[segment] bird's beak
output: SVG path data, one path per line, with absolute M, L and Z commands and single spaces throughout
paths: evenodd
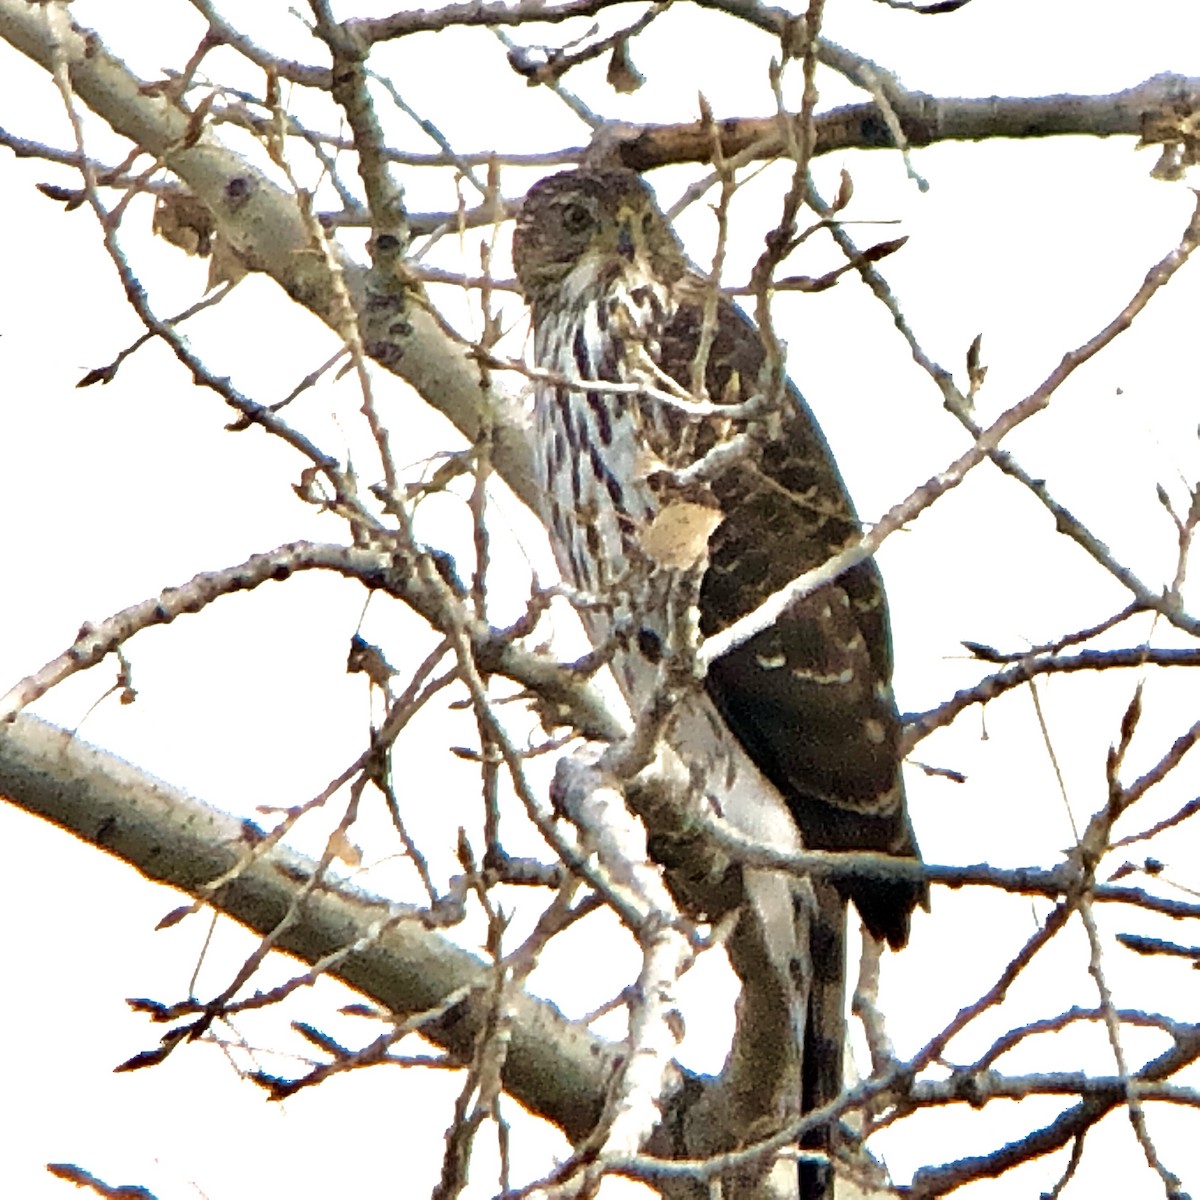
M 633 214 L 625 213 L 620 217 L 616 247 L 619 255 L 628 261 L 633 262 L 637 251 L 637 247 L 632 227 L 633 223 Z
M 630 221 L 627 216 L 617 230 L 617 252 L 622 258 L 628 259 L 631 264 L 637 251 L 637 246 L 634 241 L 634 231 L 630 227 Z

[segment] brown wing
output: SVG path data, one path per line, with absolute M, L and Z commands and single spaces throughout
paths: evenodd
M 874 562 L 866 562 L 795 605 L 776 624 L 712 664 L 706 681 L 710 697 L 758 767 L 783 795 L 810 849 L 871 850 L 917 858 L 919 854 L 906 811 L 898 756 L 899 720 L 891 688 L 890 630 L 882 582 Z M 722 630 L 801 573 L 819 564 L 859 535 L 859 523 L 828 446 L 800 394 L 789 383 L 781 435 L 766 446 L 758 461 L 742 464 L 717 479 L 712 488 L 726 517 L 710 540 L 710 564 L 701 587 L 700 624 L 705 636 Z M 705 380 L 712 398 L 725 397 L 735 371 L 744 397 L 757 382 L 765 357 L 756 329 L 734 305 L 722 300 Z M 875 879 L 858 879 L 844 886 L 871 932 L 898 948 L 907 941 L 910 911 L 927 897 L 924 885 Z M 686 386 L 698 341 L 702 310 L 693 302 L 683 302 L 661 338 L 661 366 Z

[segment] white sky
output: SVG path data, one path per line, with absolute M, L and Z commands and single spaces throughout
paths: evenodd
M 429 1193 L 456 1078 L 367 1071 L 273 1107 L 211 1047 L 186 1047 L 160 1069 L 113 1077 L 111 1067 L 154 1042 L 155 1032 L 122 998 L 182 996 L 206 930 L 201 918 L 156 935 L 153 924 L 179 900 L 55 830 L 5 808 L 0 817 L 10 867 L 0 875 L 8 967 L 0 984 L 10 1098 L 0 1132 L 7 1195 L 61 1197 L 43 1164 L 73 1160 L 111 1183 L 140 1183 L 166 1198 L 350 1194 L 360 1199 Z M 108 388 L 74 389 L 85 371 L 107 362 L 139 332 L 86 210 L 66 214 L 32 189 L 38 181 L 73 183 L 70 173 L 0 153 L 4 286 L 0 291 L 0 562 L 6 563 L 0 690 L 64 649 L 78 627 L 185 579 L 292 539 L 342 534 L 294 498 L 297 457 L 256 432 L 226 433 L 227 412 L 153 345 L 137 353 Z M 894 153 L 852 153 L 821 160 L 825 181 L 845 166 L 856 181 L 852 216 L 911 239 L 883 268 L 928 352 L 963 379 L 967 345 L 982 330 L 989 373 L 980 408 L 985 421 L 1016 401 L 1123 306 L 1152 264 L 1177 242 L 1194 199 L 1187 187 L 1150 180 L 1154 149 L 1135 154 L 1129 138 L 936 146 L 913 155 L 931 190 L 919 194 Z M 60 687 L 34 710 L 231 812 L 307 800 L 360 751 L 370 710 L 363 680 L 342 672 L 363 599 L 343 581 L 308 577 L 231 598 L 130 644 L 138 704 L 91 706 L 114 678 L 109 663 Z M 981 675 L 958 645 L 965 638 L 1012 650 L 1103 618 L 1125 602 L 1120 590 L 1062 537 L 1033 500 L 988 466 L 884 547 L 902 709 L 926 709 Z M 1154 493 L 1160 483 L 1182 509 L 1200 470 L 1193 349 L 1198 276 L 1184 270 L 1126 336 L 1061 390 L 1049 411 L 1011 440 L 1012 451 L 1150 584 L 1166 583 L 1174 571 L 1174 532 Z M 828 0 L 826 34 L 934 95 L 1112 92 L 1166 69 L 1200 77 L 1200 8 L 1191 1 L 973 4 L 952 17 L 918 17 L 857 0 Z M 797 375 L 868 521 L 962 451 L 966 439 L 864 288 L 852 282 L 821 295 L 784 298 L 776 312 Z M 910 806 L 929 862 L 1053 863 L 1072 832 L 1026 690 L 976 712 L 919 747 L 916 758 L 968 774 L 965 787 L 909 772 Z M 585 141 L 587 131 L 550 96 L 517 80 L 488 32 L 426 35 L 380 51 L 376 65 L 461 149 L 546 150 Z M 938 890 L 906 953 L 887 959 L 884 1002 L 899 1053 L 910 1054 L 990 984 L 1046 906 L 988 893 Z M 648 84 L 631 98 L 613 94 L 594 65 L 568 81 L 607 117 L 693 120 L 701 87 L 719 116 L 766 114 L 768 38 L 679 5 L 632 48 Z M 187 330 L 194 345 L 253 398 L 274 402 L 337 348 L 333 335 L 253 277 Z M 1051 679 L 1040 694 L 1077 823 L 1103 802 L 1103 763 L 1135 679 L 1126 675 Z M 478 818 L 476 774 L 443 748 L 473 742 L 470 720 L 438 711 L 422 717 L 404 759 L 411 816 L 436 870 L 451 871 L 454 828 Z M 1054 1101 L 919 1118 L 879 1144 L 899 1180 L 924 1163 L 990 1149 L 1059 1110 Z M 184 62 L 203 29 L 188 4 L 75 2 L 71 11 L 146 77 Z M 1096 1002 L 1081 935 L 1022 978 L 1003 1011 L 954 1045 L 963 1062 L 1009 1023 Z M 627 945 L 589 938 L 549 955 L 536 982 L 571 1014 L 586 1012 L 624 984 L 633 960 Z M 207 268 L 149 236 L 149 205 L 134 204 L 122 241 L 163 316 L 199 298 Z M 65 146 L 68 127 L 47 77 L 6 47 L 0 50 L 0 127 Z M 1120 1005 L 1194 1015 L 1195 977 L 1184 966 L 1112 950 L 1106 962 Z M 1104 1123 L 1068 1195 L 1156 1194 L 1119 1113 Z M 689 1066 L 719 1068 L 733 991 L 715 962 L 683 980 Z M 1130 773 L 1151 764 L 1196 715 L 1196 687 L 1183 672 L 1151 677 Z M 306 394 L 292 418 L 333 451 L 369 461 L 351 379 Z M 405 433 L 407 462 L 456 444 L 396 380 L 377 374 L 384 416 Z M 746 188 L 730 277 L 739 281 L 777 207 L 778 174 Z M 324 59 L 283 3 L 258 4 L 246 20 L 257 39 L 306 62 Z M 420 626 L 397 606 L 374 601 L 363 632 L 399 663 L 424 653 Z M 1032 1065 L 1111 1070 L 1098 1031 L 1038 1043 Z M 1200 1171 L 1181 1115 L 1153 1108 L 1150 1121 L 1170 1166 L 1196 1189 Z M 328 1015 L 349 995 L 327 983 L 286 1011 L 351 1039 L 373 1033 Z M 978 1197 L 1033 1196 L 1056 1179 L 1062 1156 L 970 1190 Z M 252 942 L 223 922 L 198 992 L 220 988 Z M 1124 831 L 1152 823 L 1198 792 L 1196 764 L 1187 762 Z M 461 503 L 448 499 L 423 513 L 429 539 L 460 546 L 469 526 Z M 371 858 L 372 831 L 391 847 L 376 812 L 357 829 L 373 889 L 406 885 L 404 870 Z M 452 206 L 447 175 L 403 173 L 413 208 Z M 497 510 L 543 571 L 548 557 L 528 513 L 501 497 Z M 1168 877 L 1197 888 L 1195 832 L 1166 841 Z M 700 262 L 712 246 L 712 218 L 698 205 L 679 224 Z M 239 1027 L 253 1046 L 297 1051 L 296 1039 L 268 1020 Z M 528 1178 L 549 1166 L 544 1139 L 517 1140 L 516 1177 Z M 652 175 L 661 199 L 671 203 L 697 173 L 680 167 Z M 520 559 L 497 586 L 511 604 L 528 585 Z M 1149 928 L 1144 919 L 1101 912 L 1105 932 Z M 398 144 L 433 149 L 411 123 L 394 120 Z M 509 172 L 504 192 L 517 195 L 537 173 Z M 1159 1044 L 1130 1037 L 1128 1055 L 1138 1063 Z M 796 268 L 816 274 L 835 260 L 819 251 Z M 826 78 L 825 102 L 850 100 L 849 90 Z M 225 80 L 232 56 L 213 56 L 210 73 Z M 311 828 L 299 848 L 319 847 L 325 829 Z M 556 43 L 591 22 L 546 32 Z M 236 83 L 260 90 L 261 77 L 246 70 Z M 471 1196 L 491 1195 L 487 1169 Z M 1181 925 L 1164 935 L 1200 941 Z

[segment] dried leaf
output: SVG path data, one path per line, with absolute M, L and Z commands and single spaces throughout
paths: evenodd
M 624 94 L 632 93 L 642 86 L 646 79 L 634 66 L 629 56 L 627 38 L 619 38 L 614 45 L 607 69 L 606 80 L 615 91 Z
M 852 179 L 846 169 L 842 168 L 840 176 L 839 190 L 833 204 L 834 211 L 841 211 L 848 205 L 853 195 L 853 184 Z
M 737 405 L 741 400 L 740 372 L 734 368 L 730 373 L 719 401 L 723 405 Z
M 314 465 L 302 469 L 299 483 L 293 485 L 293 489 L 300 498 L 310 503 L 321 504 L 324 499 L 319 485 L 320 473 L 320 467 Z
M 335 830 L 330 837 L 328 846 L 333 855 L 348 866 L 358 868 L 362 862 L 362 851 L 340 830 Z
M 152 224 L 153 231 L 170 243 L 190 255 L 207 256 L 211 253 L 216 226 L 209 208 L 189 192 L 177 191 L 162 195 L 157 199 Z
M 686 569 L 698 563 L 707 552 L 709 538 L 724 517 L 719 508 L 689 501 L 675 501 L 664 506 L 641 534 L 640 540 L 643 549 L 658 565 L 675 569 Z
M 224 283 L 235 283 L 241 280 L 248 272 L 242 260 L 223 237 L 216 233 L 212 240 L 212 251 L 209 274 L 206 287 L 209 292 Z
M 365 673 L 373 684 L 386 692 L 390 680 L 396 673 L 387 661 L 382 651 L 377 647 L 356 634 L 352 638 L 351 646 L 348 656 L 346 670 L 348 674 Z
M 973 393 L 983 386 L 988 367 L 981 362 L 981 353 L 982 333 L 978 333 L 972 341 L 967 352 L 967 369 L 970 388 Z

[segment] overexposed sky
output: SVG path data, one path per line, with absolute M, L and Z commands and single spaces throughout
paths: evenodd
M 429 1193 L 456 1078 L 364 1072 L 272 1106 L 211 1046 L 185 1047 L 162 1068 L 113 1077 L 111 1067 L 154 1042 L 155 1030 L 123 998 L 183 996 L 208 926 L 203 916 L 160 934 L 152 926 L 179 898 L 24 814 L 0 808 L 9 866 L 0 876 L 9 966 L 0 993 L 8 1044 L 4 1194 L 66 1196 L 43 1164 L 73 1160 L 111 1183 L 138 1183 L 167 1198 L 349 1194 L 361 1199 Z M 297 538 L 340 539 L 342 528 L 297 500 L 298 457 L 255 430 L 227 433 L 228 412 L 155 344 L 138 351 L 108 387 L 74 387 L 139 334 L 86 207 L 68 214 L 33 189 L 41 181 L 74 185 L 71 172 L 0 152 L 4 285 L 0 290 L 0 562 L 5 563 L 0 690 L 63 650 L 78 628 L 192 576 Z M 927 351 L 963 381 L 969 341 L 980 331 L 989 372 L 979 411 L 986 422 L 1023 396 L 1126 304 L 1149 267 L 1177 242 L 1194 202 L 1189 187 L 1150 179 L 1156 149 L 1135 152 L 1130 138 L 940 145 L 912 155 L 930 190 L 919 192 L 894 152 L 843 153 L 817 164 L 828 191 L 844 167 L 856 181 L 851 217 L 860 243 L 906 233 L 910 242 L 882 266 Z M 311 576 L 231 597 L 129 644 L 139 702 L 93 706 L 116 674 L 111 663 L 66 682 L 33 710 L 231 812 L 296 804 L 315 794 L 361 751 L 371 710 L 364 680 L 342 672 L 363 596 L 345 581 Z M 986 465 L 884 547 L 902 709 L 925 710 L 984 673 L 964 657 L 963 638 L 1014 650 L 1106 617 L 1126 598 L 1017 486 Z M 1199 286 L 1194 265 L 1181 273 L 1127 334 L 1062 388 L 1048 411 L 1011 438 L 1012 452 L 1149 584 L 1164 585 L 1175 571 L 1175 533 L 1154 491 L 1161 484 L 1181 511 L 1200 472 L 1193 345 Z M 825 33 L 931 94 L 976 96 L 1118 91 L 1163 70 L 1200 77 L 1200 10 L 1190 1 L 973 3 L 950 17 L 920 17 L 861 0 L 828 0 Z M 909 770 L 910 806 L 926 859 L 942 863 L 1051 864 L 1102 797 L 1104 760 L 1136 676 L 1055 677 L 1039 693 L 1066 789 L 1065 805 L 1025 689 L 923 742 L 914 758 L 968 775 L 965 786 Z M 961 454 L 967 439 L 865 288 L 850 280 L 824 294 L 781 298 L 776 317 L 796 379 L 820 419 L 866 521 Z M 382 48 L 371 62 L 461 150 L 530 151 L 584 143 L 588 131 L 551 95 L 516 78 L 487 30 L 453 30 Z M 898 1054 L 910 1054 L 988 987 L 1047 906 L 988 892 L 935 890 L 933 914 L 917 918 L 911 948 L 885 962 L 884 1002 Z M 570 76 L 566 83 L 612 120 L 694 120 L 701 88 L 719 117 L 770 113 L 769 38 L 679 4 L 631 48 L 647 85 L 627 98 L 604 86 L 602 62 Z M 273 403 L 336 350 L 335 335 L 252 276 L 218 309 L 188 323 L 188 339 L 250 397 Z M 404 749 L 402 801 L 436 873 L 451 874 L 456 827 L 478 828 L 477 772 L 444 748 L 475 741 L 471 718 L 438 705 L 421 717 Z M 190 4 L 77 0 L 70 10 L 148 79 L 185 62 L 204 29 Z M 1061 1109 L 1058 1101 L 926 1115 L 878 1139 L 899 1181 L 925 1162 L 988 1150 Z M 580 943 L 557 943 L 533 982 L 575 1016 L 617 992 L 637 964 L 631 948 L 597 922 Z M 954 1046 L 963 1062 L 1009 1024 L 1095 1002 L 1082 935 L 1069 931 L 1060 952 L 1022 977 L 1004 1009 Z M 133 204 L 121 240 L 161 316 L 200 298 L 208 268 L 151 236 L 149 201 Z M 70 130 L 46 74 L 0 44 L 0 129 L 65 147 Z M 735 990 L 714 957 L 682 981 L 688 1066 L 719 1069 Z M 1156 1194 L 1121 1113 L 1095 1133 L 1070 1195 Z M 1186 1014 L 1196 983 L 1184 965 L 1111 950 L 1106 961 L 1119 1005 Z M 292 407 L 292 421 L 372 475 L 352 377 L 309 391 Z M 1180 672 L 1148 676 L 1144 724 L 1130 752 L 1130 774 L 1148 766 L 1195 717 L 1197 686 Z M 536 525 L 514 500 L 498 492 L 493 515 L 519 541 L 495 580 L 500 619 L 550 561 Z M 397 379 L 376 373 L 381 407 L 409 464 L 458 444 Z M 740 195 L 728 278 L 740 282 L 777 213 L 782 168 L 767 170 Z M 277 53 L 322 63 L 321 50 L 283 3 L 261 3 L 236 18 Z M 398 664 L 424 656 L 429 639 L 406 610 L 374 599 L 362 630 Z M 1112 1069 L 1099 1030 L 1044 1039 L 1010 1066 Z M 393 859 L 383 813 L 368 810 L 355 834 L 367 857 L 362 885 L 401 896 L 412 879 Z M 328 982 L 298 998 L 285 1014 L 363 1042 L 375 1032 L 331 1014 L 350 994 Z M 450 496 L 421 511 L 422 537 L 467 554 L 469 513 Z M 197 990 L 220 989 L 253 942 L 221 922 Z M 1153 1107 L 1150 1122 L 1170 1166 L 1199 1188 L 1180 1114 Z M 1052 1185 L 1059 1158 L 970 1189 L 970 1196 L 1026 1197 Z M 1149 825 L 1200 791 L 1196 764 L 1186 762 L 1129 826 Z M 415 210 L 453 207 L 450 175 L 409 169 L 400 175 Z M 1196 889 L 1197 836 L 1184 828 L 1165 842 L 1168 878 Z M 535 1134 L 516 1138 L 515 1176 L 532 1179 L 566 1143 Z M 253 1048 L 304 1052 L 275 1016 L 238 1027 Z M 711 252 L 715 223 L 699 203 L 679 223 L 698 262 Z M 205 65 L 212 78 L 261 92 L 261 75 L 218 52 Z M 437 246 L 429 261 L 477 268 L 479 233 Z M 435 149 L 415 125 L 381 105 L 390 138 L 408 150 Z M 682 166 L 650 176 L 664 205 L 674 201 L 699 172 Z M 586 21 L 515 36 L 559 42 L 588 30 Z M 296 94 L 296 110 L 329 133 L 337 117 Z M 111 162 L 124 151 L 91 121 L 94 153 Z M 795 268 L 815 275 L 837 261 L 817 245 Z M 504 194 L 517 196 L 540 171 L 504 171 Z M 1126 914 L 1099 913 L 1105 932 L 1144 927 Z M 329 821 L 298 834 L 299 849 L 319 849 Z M 512 821 L 512 850 L 537 853 L 536 840 Z M 1130 1036 L 1129 1059 L 1140 1063 L 1159 1043 Z M 826 73 L 824 103 L 856 98 Z M 1145 621 L 1106 644 L 1128 644 L 1150 632 Z M 484 1159 L 471 1198 L 493 1192 Z M 226 126 L 217 133 L 252 153 L 250 139 Z M 497 273 L 508 272 L 506 228 Z

